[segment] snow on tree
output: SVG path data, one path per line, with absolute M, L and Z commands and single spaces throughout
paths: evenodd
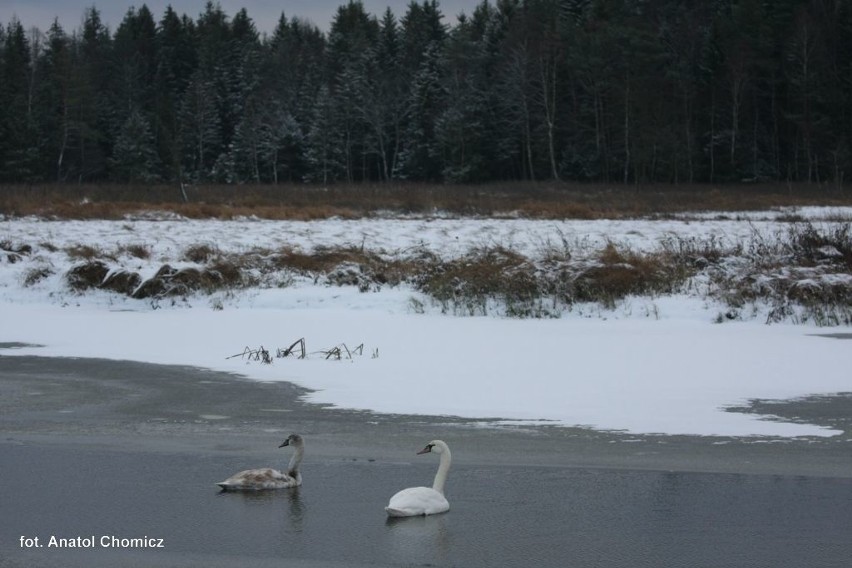
M 138 182 L 149 182 L 158 180 L 159 159 L 157 154 L 151 129 L 149 123 L 139 111 L 133 108 L 124 123 L 121 131 L 117 137 L 111 162 L 112 167 L 118 175 L 129 183 Z

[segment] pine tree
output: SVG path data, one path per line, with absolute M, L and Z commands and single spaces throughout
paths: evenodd
M 291 156 L 301 141 L 301 131 L 294 118 L 275 101 L 253 98 L 247 102 L 243 120 L 238 124 L 231 147 L 229 163 L 232 164 L 231 181 L 238 182 L 271 182 L 277 184 L 282 171 L 286 173 L 292 168 L 286 156 Z
M 226 82 L 228 98 L 225 104 L 228 109 L 227 114 L 232 115 L 235 123 L 240 121 L 246 110 L 245 106 L 246 102 L 253 94 L 257 93 L 260 84 L 261 54 L 261 47 L 257 30 L 254 23 L 249 17 L 247 11 L 243 8 L 235 16 L 231 24 L 230 54 L 231 58 L 226 68 L 228 76 Z
M 822 30 L 825 35 L 828 78 L 824 98 L 830 132 L 826 134 L 826 151 L 828 155 L 832 178 L 839 189 L 852 175 L 852 5 L 844 0 L 826 0 L 820 3 L 819 20 L 822 24 Z
M 441 55 L 441 46 L 434 41 L 426 48 L 420 68 L 414 77 L 408 102 L 407 123 L 399 161 L 400 177 L 419 180 L 436 181 L 440 179 L 443 167 L 440 143 L 436 134 L 436 123 L 445 102 L 446 92 L 442 82 Z
M 266 108 L 260 122 L 261 135 L 260 155 L 266 168 L 270 173 L 269 180 L 278 185 L 282 172 L 292 176 L 295 157 L 300 148 L 302 141 L 301 129 L 295 118 L 281 105 L 273 104 Z
M 750 145 L 747 137 L 757 129 L 760 112 L 754 105 L 758 102 L 763 88 L 759 76 L 763 58 L 766 52 L 767 22 L 760 0 L 744 0 L 731 6 L 730 14 L 722 13 L 717 20 L 717 46 L 720 56 L 720 75 L 725 89 L 721 94 L 724 105 L 720 103 L 720 122 L 727 127 L 722 129 L 726 137 L 726 159 L 719 162 L 725 178 L 729 180 L 738 180 L 758 177 L 757 137 L 752 137 Z
M 41 57 L 40 67 L 43 71 L 43 78 L 38 96 L 40 110 L 40 129 L 44 143 L 44 156 L 46 177 L 60 182 L 65 180 L 69 171 L 69 167 L 66 160 L 75 138 L 80 137 L 73 120 L 74 108 L 74 80 L 75 72 L 71 41 L 56 19 L 48 32 L 46 47 Z
M 264 61 L 261 91 L 263 100 L 268 102 L 264 120 L 269 124 L 281 143 L 271 157 L 272 179 L 276 184 L 282 174 L 291 180 L 303 180 L 308 174 L 308 167 L 305 161 L 307 151 L 304 146 L 313 117 L 314 105 L 324 69 L 325 37 L 315 26 L 295 18 L 289 21 L 282 12 L 277 26 L 267 46 L 267 56 Z M 291 126 L 298 130 L 289 131 Z
M 33 102 L 34 96 L 34 64 L 30 50 L 31 45 L 19 20 L 13 19 L 6 30 L 2 56 L 2 86 L 0 90 L 0 148 L 0 178 L 9 181 L 34 181 L 39 178 L 40 168 L 39 138 Z
M 428 51 L 433 44 L 442 45 L 447 36 L 447 27 L 442 23 L 443 16 L 437 0 L 423 0 L 421 4 L 413 1 L 408 5 L 406 13 L 401 20 L 402 30 L 402 65 L 408 79 L 421 68 Z
M 364 154 L 377 160 L 376 174 L 379 179 L 386 180 L 390 177 L 390 163 L 393 158 L 394 150 L 392 144 L 393 135 L 392 128 L 392 117 L 394 101 L 388 100 L 387 91 L 389 86 L 384 69 L 379 61 L 379 49 L 377 45 L 364 53 L 353 86 L 357 92 L 357 106 L 356 110 L 364 128 Z
M 182 150 L 182 169 L 188 180 L 199 181 L 208 179 L 212 176 L 215 163 L 222 150 L 222 142 L 220 121 L 216 99 L 215 87 L 212 82 L 204 77 L 202 70 L 198 69 L 193 75 L 182 99 L 178 112 L 179 134 Z
M 487 135 L 493 142 L 493 161 L 502 166 L 499 170 L 490 165 L 497 178 L 515 177 L 531 179 L 537 179 L 537 149 L 533 143 L 533 101 L 531 76 L 532 65 L 523 27 L 519 22 L 521 13 L 518 0 L 503 0 L 492 10 L 488 4 L 481 4 L 474 13 L 474 25 L 482 28 L 484 48 L 486 52 L 491 84 L 489 109 L 493 115 L 490 124 L 493 133 Z
M 681 171 L 685 171 L 687 181 L 692 184 L 699 174 L 697 162 L 700 158 L 698 129 L 699 97 L 702 85 L 708 77 L 704 59 L 710 48 L 712 6 L 708 3 L 698 3 L 691 6 L 672 4 L 662 18 L 660 36 L 666 62 L 666 78 L 672 86 L 672 100 L 671 111 L 667 115 L 671 120 L 669 129 L 674 133 L 671 145 L 661 151 L 672 157 L 672 179 L 676 183 L 682 180 Z
M 220 5 L 207 0 L 204 11 L 197 20 L 198 50 L 198 67 L 193 76 L 192 82 L 185 95 L 184 117 L 188 109 L 194 115 L 191 122 L 192 144 L 195 148 L 195 175 L 203 179 L 212 179 L 216 171 L 223 172 L 228 164 L 222 157 L 227 156 L 239 115 L 239 109 L 235 108 L 234 84 L 236 83 L 234 62 L 236 57 L 230 24 Z
M 338 129 L 344 145 L 346 172 L 346 180 L 351 182 L 365 177 L 367 151 L 366 149 L 369 126 L 365 121 L 364 111 L 366 78 L 365 73 L 372 51 L 376 44 L 378 33 L 378 25 L 375 19 L 366 12 L 362 3 L 358 1 L 350 0 L 348 4 L 340 6 L 332 22 L 328 46 L 329 89 L 336 109 L 335 115 L 339 121 L 333 126 Z
M 396 165 L 401 143 L 401 129 L 405 111 L 405 85 L 403 81 L 402 62 L 402 48 L 399 27 L 392 11 L 387 8 L 380 23 L 379 35 L 375 49 L 370 52 L 370 59 L 365 68 L 372 71 L 368 78 L 367 93 L 363 98 L 367 104 L 365 108 L 365 119 L 372 129 L 371 141 L 373 149 L 380 157 L 381 177 L 387 181 L 396 170 Z
M 154 106 L 154 81 L 158 59 L 157 52 L 156 27 L 153 16 L 144 3 L 138 11 L 133 6 L 129 9 L 114 35 L 111 52 L 112 68 L 112 92 L 114 107 L 124 114 L 132 108 L 141 109 L 146 113 L 152 113 Z
M 157 49 L 156 71 L 154 81 L 154 119 L 152 125 L 161 161 L 164 165 L 166 178 L 183 180 L 183 143 L 181 139 L 180 113 L 182 101 L 197 66 L 197 51 L 194 39 L 196 35 L 194 22 L 186 16 L 181 17 L 169 6 L 158 26 L 156 39 Z
M 559 179 L 557 140 L 561 98 L 560 83 L 560 72 L 565 52 L 559 28 L 559 13 L 556 0 L 528 0 L 524 19 L 533 67 L 531 77 L 534 86 L 533 99 L 540 120 L 543 144 L 547 151 L 549 175 L 553 179 Z
M 130 112 L 116 140 L 112 159 L 110 160 L 113 170 L 118 178 L 130 183 L 139 182 L 150 182 L 158 180 L 159 159 L 156 150 L 152 132 L 149 124 L 140 111 L 134 108 Z
M 445 65 L 448 70 L 446 82 L 446 96 L 442 111 L 436 119 L 436 130 L 435 135 L 442 147 L 443 168 L 442 179 L 453 182 L 482 181 L 488 177 L 485 134 L 487 121 L 488 87 L 485 72 L 485 50 L 473 25 L 466 17 L 462 17 L 450 35 L 446 43 Z
M 116 110 L 109 100 L 111 37 L 108 29 L 103 23 L 98 10 L 93 7 L 86 10 L 79 48 L 80 52 L 75 97 L 77 104 L 75 108 L 75 120 L 79 137 L 75 150 L 78 181 L 86 181 L 102 179 L 107 175 L 107 160 L 115 134 Z
M 321 86 L 314 107 L 314 113 L 305 143 L 305 158 L 309 168 L 305 177 L 306 181 L 312 181 L 325 185 L 342 178 L 346 175 L 346 156 L 343 150 L 345 146 L 338 130 L 333 127 L 338 122 L 331 96 L 326 86 Z

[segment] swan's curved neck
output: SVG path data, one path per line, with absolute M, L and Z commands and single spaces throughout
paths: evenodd
M 287 474 L 295 478 L 299 474 L 298 469 L 303 457 L 304 450 L 303 446 L 300 445 L 295 447 L 295 450 L 289 462 Z
M 451 453 L 449 448 L 445 448 L 440 455 L 440 464 L 433 483 L 433 489 L 442 494 L 444 493 L 444 488 L 451 462 Z

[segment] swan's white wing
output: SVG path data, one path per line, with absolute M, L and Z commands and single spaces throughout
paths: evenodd
M 394 495 L 390 500 L 388 505 L 385 509 L 389 516 L 398 517 L 428 515 L 445 512 L 449 509 L 449 503 L 442 493 L 428 487 L 415 487 L 402 490 Z

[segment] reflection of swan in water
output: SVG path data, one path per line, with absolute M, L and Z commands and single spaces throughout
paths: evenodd
M 296 486 L 287 491 L 221 491 L 218 496 L 226 499 L 237 506 L 242 503 L 249 508 L 239 510 L 252 512 L 254 507 L 262 507 L 264 511 L 276 510 L 280 512 L 282 531 L 290 533 L 302 533 L 304 520 L 307 513 L 307 509 L 300 494 L 301 486 Z
M 297 434 L 291 434 L 278 448 L 292 445 L 295 449 L 288 466 L 286 473 L 270 468 L 262 468 L 242 471 L 217 484 L 224 491 L 235 491 L 273 489 L 296 487 L 302 484 L 302 480 L 299 468 L 304 452 L 304 442 L 301 436 Z
M 387 516 L 385 523 L 385 532 L 381 543 L 389 564 L 404 566 L 426 565 L 439 566 L 450 566 L 459 560 L 451 553 L 453 540 L 449 525 L 452 520 L 450 515 L 437 514 L 435 515 L 422 515 L 414 517 L 399 517 Z
M 289 508 L 289 521 L 292 529 L 297 532 L 301 531 L 305 512 L 303 503 L 301 499 L 299 487 L 295 487 L 292 491 L 288 492 Z
M 442 513 L 449 510 L 449 504 L 444 495 L 444 487 L 451 462 L 451 453 L 446 443 L 440 440 L 434 440 L 417 454 L 432 453 L 440 454 L 440 463 L 432 487 L 417 487 L 401 490 L 391 498 L 388 505 L 385 509 L 390 517 L 406 517 Z

